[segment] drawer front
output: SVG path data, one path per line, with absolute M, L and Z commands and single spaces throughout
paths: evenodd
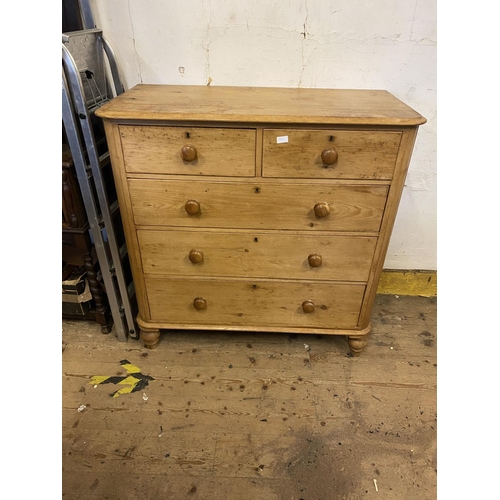
M 257 229 L 269 229 L 357 231 L 379 231 L 388 190 L 388 186 L 366 186 L 319 184 L 288 184 L 284 182 L 269 182 L 239 183 L 194 181 L 130 179 L 129 187 L 135 223 L 139 225 L 161 225 L 170 226 Z
M 365 286 L 360 284 L 334 284 L 322 282 L 288 282 L 256 280 L 252 281 L 222 280 L 198 280 L 185 278 L 168 280 L 146 279 L 146 285 L 152 321 L 175 324 L 218 325 L 286 326 L 320 328 L 356 328 Z
M 266 129 L 263 133 L 263 177 L 302 178 L 375 179 L 392 179 L 401 137 L 401 132 L 326 130 Z
M 175 174 L 182 175 L 235 176 L 251 177 L 255 175 L 255 155 L 256 133 L 255 129 L 193 128 L 185 127 L 143 126 L 121 125 L 120 132 L 126 172 L 141 173 Z
M 138 235 L 143 268 L 144 273 L 152 275 L 246 277 L 314 280 L 367 281 L 377 238 L 373 237 L 337 236 L 302 234 L 289 235 L 282 233 L 258 232 L 233 232 L 197 230 L 139 230 Z

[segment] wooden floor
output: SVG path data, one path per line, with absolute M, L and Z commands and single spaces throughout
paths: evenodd
M 118 342 L 112 333 L 104 336 L 96 324 L 76 321 L 63 321 L 63 421 L 62 438 L 64 499 L 138 499 L 307 500 L 356 499 L 404 500 L 436 498 L 437 473 L 436 468 L 436 298 L 378 295 L 373 313 L 373 331 L 367 348 L 360 358 L 350 358 L 345 338 L 311 335 L 193 332 L 163 332 L 157 350 L 146 351 L 138 341 Z M 110 394 L 127 385 L 97 383 L 93 376 L 124 376 L 123 359 L 140 368 L 142 374 L 153 378 L 140 390 L 110 398 Z

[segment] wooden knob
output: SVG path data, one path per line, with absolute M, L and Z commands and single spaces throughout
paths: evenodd
M 315 308 L 315 306 L 313 302 L 308 300 L 309 301 L 304 301 L 302 304 L 302 308 L 304 313 L 310 313 L 314 312 Z
M 205 299 L 201 297 L 194 298 L 193 305 L 196 310 L 202 310 L 206 309 L 207 305 L 207 304 Z
M 322 256 L 318 254 L 310 254 L 308 257 L 308 262 L 310 266 L 316 268 L 316 267 L 320 267 L 322 264 Z
M 189 254 L 189 259 L 192 263 L 196 264 L 202 262 L 204 258 L 204 254 L 202 250 L 196 249 L 192 249 Z
M 193 215 L 200 213 L 200 208 L 201 210 L 200 203 L 196 200 L 189 199 L 185 204 L 185 209 L 188 214 Z
M 338 154 L 335 148 L 327 148 L 322 151 L 321 156 L 322 161 L 324 165 L 328 166 L 332 165 L 336 163 L 338 159 Z
M 314 212 L 317 217 L 322 218 L 327 216 L 330 212 L 330 208 L 327 202 L 319 202 L 315 204 L 314 208 Z
M 191 145 L 185 145 L 181 150 L 181 156 L 183 160 L 187 162 L 191 162 L 197 159 L 197 150 L 195 146 Z

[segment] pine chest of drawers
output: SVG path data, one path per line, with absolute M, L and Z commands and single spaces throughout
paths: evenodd
M 162 329 L 195 329 L 328 334 L 346 335 L 352 355 L 358 355 L 367 344 L 372 306 L 418 128 L 426 119 L 386 91 L 139 85 L 102 106 L 97 113 L 104 121 L 140 311 L 137 320 L 145 347 L 156 347 Z

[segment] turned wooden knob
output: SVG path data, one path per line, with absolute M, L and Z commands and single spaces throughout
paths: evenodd
M 201 297 L 194 298 L 193 305 L 196 310 L 202 310 L 206 309 L 207 305 L 207 304 L 205 299 Z
M 189 254 L 189 259 L 192 263 L 196 264 L 202 262 L 204 258 L 204 254 L 202 250 L 196 249 L 192 249 Z
M 321 156 L 322 161 L 324 165 L 328 166 L 332 165 L 336 163 L 338 159 L 338 154 L 335 148 L 331 147 L 333 148 L 327 148 L 322 151 Z
M 314 212 L 316 216 L 320 218 L 325 217 L 330 213 L 330 208 L 327 202 L 319 202 L 315 204 L 314 208 Z
M 183 160 L 187 162 L 191 162 L 197 159 L 197 150 L 195 146 L 191 145 L 185 145 L 181 150 L 181 156 Z
M 185 209 L 188 214 L 193 215 L 200 213 L 200 208 L 201 210 L 200 203 L 196 200 L 189 199 L 185 204 Z
M 320 267 L 322 264 L 322 256 L 318 254 L 310 254 L 308 257 L 308 262 L 311 267 Z
M 302 304 L 302 308 L 304 313 L 310 313 L 314 312 L 315 308 L 315 306 L 313 302 L 308 300 L 309 301 L 304 301 Z

